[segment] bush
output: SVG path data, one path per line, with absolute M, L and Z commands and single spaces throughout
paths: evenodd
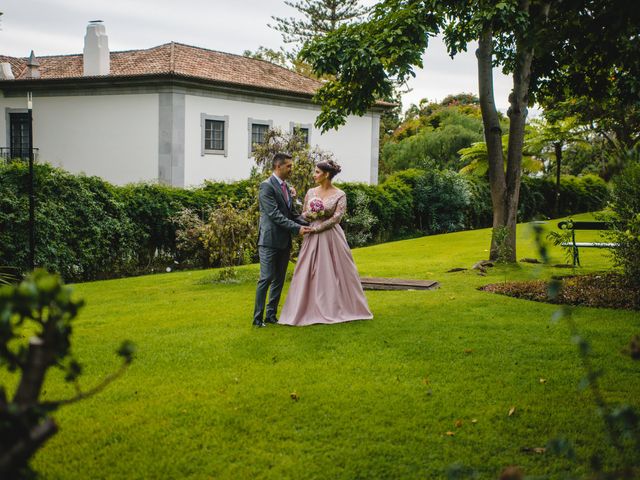
M 440 171 L 436 170 L 431 170 L 418 177 L 414 192 L 415 208 L 418 219 L 418 228 L 424 233 L 444 233 L 462 230 L 465 226 L 465 213 L 470 203 L 471 195 L 467 184 L 461 175 L 449 170 Z
M 604 208 L 609 198 L 609 190 L 606 183 L 601 178 L 594 175 L 587 175 L 580 177 L 570 176 L 561 176 L 560 187 L 559 217 L 573 214 L 600 210 Z M 555 181 L 549 178 L 534 178 L 526 176 L 522 178 L 518 215 L 518 221 L 526 221 L 539 216 L 550 218 L 554 216 L 555 197 L 556 193 Z
M 385 241 L 395 237 L 402 237 L 415 231 L 415 215 L 413 207 L 414 202 L 413 191 L 410 186 L 406 183 L 398 175 L 390 178 L 382 184 L 376 187 L 379 193 L 374 199 L 374 204 L 377 208 L 373 213 L 386 228 L 379 231 L 378 241 Z
M 158 258 L 165 259 L 174 258 L 176 233 L 176 227 L 171 220 L 180 211 L 194 203 L 188 201 L 189 191 L 164 185 L 150 184 L 132 184 L 117 189 L 118 195 L 125 206 L 127 215 L 135 225 L 137 244 L 135 249 L 137 265 L 150 267 Z
M 96 177 L 73 175 L 45 164 L 35 165 L 36 237 L 36 264 L 60 273 L 67 280 L 78 280 L 103 278 L 105 272 L 125 272 L 135 260 L 136 228 L 127 215 L 124 205 L 115 194 L 114 187 Z M 0 264 L 13 267 L 23 272 L 28 269 L 28 204 L 27 189 L 28 167 L 20 161 L 0 167 L 0 260 Z
M 381 152 L 381 169 L 383 174 L 409 168 L 422 168 L 435 166 L 439 168 L 448 168 L 457 169 L 461 168 L 458 151 L 482 139 L 482 130 L 475 125 L 471 126 L 455 124 L 446 124 L 434 130 L 425 128 L 415 135 L 401 140 L 397 143 L 390 142 L 386 143 Z
M 184 209 L 171 218 L 176 227 L 176 249 L 178 254 L 182 259 L 183 265 L 205 268 L 210 267 L 210 255 L 205 251 L 202 239 L 202 231 L 204 226 L 204 222 L 199 215 L 194 212 L 190 209 Z
M 258 218 L 255 212 L 251 212 L 248 208 L 235 205 L 228 201 L 210 211 L 207 222 L 203 225 L 200 235 L 204 249 L 208 253 L 210 262 L 216 266 L 229 267 L 250 262 L 257 250 L 257 233 Z
M 366 193 L 362 190 L 355 190 L 352 196 L 351 203 L 348 209 L 349 210 L 342 220 L 343 225 L 348 244 L 352 247 L 358 247 L 366 245 L 372 239 L 372 229 L 379 222 L 369 209 L 370 200 Z
M 490 188 L 488 181 L 484 178 L 473 175 L 464 175 L 462 177 L 466 183 L 466 187 L 469 194 L 469 202 L 465 210 L 465 229 L 483 228 L 492 226 L 493 214 L 491 199 Z
M 314 187 L 313 174 L 317 163 L 333 158 L 333 154 L 317 147 L 311 148 L 300 135 L 284 132 L 280 129 L 270 129 L 265 136 L 265 143 L 257 146 L 254 152 L 255 160 L 262 174 L 262 178 L 257 178 L 258 182 L 272 174 L 272 159 L 276 153 L 287 153 L 292 156 L 293 165 L 292 174 L 288 181 L 296 190 L 299 197 L 303 197 L 310 188 Z
M 615 241 L 621 245 L 617 248 L 612 250 L 615 264 L 622 267 L 626 280 L 633 286 L 640 288 L 640 162 L 628 166 L 617 176 L 613 180 L 613 191 L 611 207 L 613 214 L 612 220 L 614 227 L 611 237 Z
M 222 202 L 250 197 L 251 180 L 245 180 L 231 184 L 209 183 L 198 189 L 186 189 L 154 184 L 133 184 L 121 187 L 113 186 L 100 178 L 72 174 L 46 164 L 35 164 L 36 200 L 36 264 L 61 274 L 66 281 L 92 280 L 148 272 L 154 268 L 176 261 L 193 266 L 193 258 L 184 256 L 176 247 L 176 224 L 173 218 L 187 207 L 196 215 L 203 219 L 209 210 Z M 27 166 L 20 161 L 0 166 L 0 265 L 13 267 L 20 272 L 28 271 L 28 228 Z
M 36 263 L 59 273 L 68 281 L 88 280 L 149 272 L 175 262 L 188 267 L 205 267 L 226 262 L 237 263 L 254 256 L 249 246 L 240 247 L 243 253 L 232 258 L 214 251 L 220 244 L 214 230 L 209 229 L 207 249 L 201 239 L 205 223 L 219 222 L 209 215 L 218 207 L 240 206 L 244 220 L 247 230 L 257 226 L 257 185 L 264 175 L 256 173 L 249 179 L 232 183 L 207 182 L 199 188 L 183 189 L 163 185 L 139 184 L 116 187 L 98 178 L 71 174 L 43 163 L 36 166 Z M 486 179 L 445 170 L 410 169 L 393 174 L 380 184 L 341 183 L 337 185 L 347 193 L 348 209 L 343 225 L 349 242 L 354 246 L 417 235 L 487 227 L 492 225 L 492 210 L 489 185 Z M 0 264 L 24 272 L 28 269 L 28 238 L 27 167 L 20 162 L 0 166 Z M 588 175 L 583 177 L 563 177 L 561 184 L 561 214 L 601 210 L 609 194 L 607 185 L 597 177 Z M 519 222 L 541 216 L 550 217 L 553 213 L 555 189 L 552 179 L 523 177 L 519 210 Z M 326 157 L 328 153 L 303 146 L 295 153 L 298 191 L 302 194 L 311 184 L 310 174 L 315 161 Z M 294 146 L 296 139 L 274 132 L 272 144 L 262 150 L 261 165 L 266 166 L 270 153 Z

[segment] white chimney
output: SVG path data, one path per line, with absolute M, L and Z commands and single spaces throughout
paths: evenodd
M 11 80 L 15 79 L 15 78 L 12 71 L 11 64 L 7 62 L 2 62 L 4 63 L 0 63 L 0 80 Z
M 89 22 L 84 40 L 83 61 L 84 67 L 83 76 L 93 76 L 108 75 L 110 72 L 110 58 L 108 44 L 108 39 L 105 28 L 101 20 L 97 20 Z

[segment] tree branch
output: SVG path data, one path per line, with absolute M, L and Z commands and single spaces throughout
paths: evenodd
M 128 362 L 124 362 L 117 371 L 103 379 L 102 382 L 97 385 L 93 388 L 85 392 L 79 391 L 79 393 L 72 398 L 55 401 L 43 402 L 42 405 L 46 408 L 57 408 L 61 406 L 72 404 L 76 402 L 90 397 L 101 392 L 103 390 L 111 383 L 124 374 L 128 366 Z

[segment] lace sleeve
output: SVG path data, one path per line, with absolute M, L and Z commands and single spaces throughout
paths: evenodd
M 336 207 L 334 212 L 332 216 L 322 221 L 318 224 L 312 227 L 314 233 L 318 233 L 329 229 L 333 227 L 338 224 L 346 212 L 347 203 L 346 200 L 346 194 L 343 193 L 337 201 Z

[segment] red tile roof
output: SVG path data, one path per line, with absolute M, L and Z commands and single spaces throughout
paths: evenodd
M 322 83 L 266 61 L 265 61 L 173 42 L 144 50 L 134 50 L 110 53 L 110 71 L 109 78 L 171 74 L 236 86 L 262 89 L 307 95 L 312 96 Z M 37 57 L 41 79 L 66 79 L 83 78 L 83 59 L 81 54 Z M 7 62 L 11 64 L 13 73 L 16 79 L 27 79 L 27 58 L 17 58 L 0 55 L 0 62 Z

